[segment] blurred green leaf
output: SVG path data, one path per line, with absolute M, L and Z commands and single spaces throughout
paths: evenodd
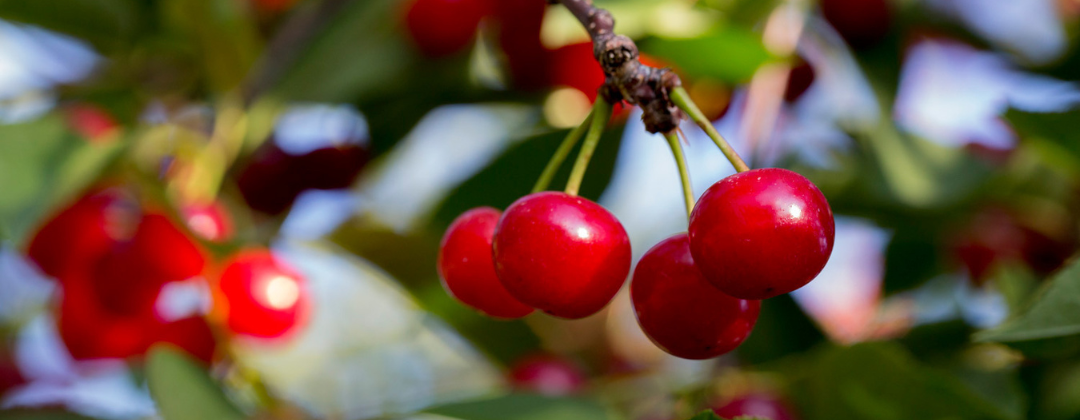
M 1080 343 L 1080 318 L 1075 315 L 1080 312 L 1080 262 L 1074 262 L 1052 277 L 1028 303 L 1025 311 L 993 329 L 982 331 L 974 336 L 977 341 L 1001 342 L 1018 348 L 1032 355 L 1047 356 L 1063 355 L 1076 351 Z
M 332 20 L 303 52 L 274 91 L 278 95 L 291 100 L 338 102 L 351 102 L 359 99 L 363 96 L 386 92 L 406 82 L 407 67 L 416 60 L 416 55 L 401 31 L 398 15 L 399 2 L 392 0 L 353 1 Z
M 792 354 L 804 352 L 823 342 L 825 338 L 818 326 L 809 318 L 789 295 L 784 295 L 762 302 L 760 315 L 750 336 L 737 350 L 740 359 L 751 364 L 766 363 Z
M 707 409 L 690 418 L 689 420 L 724 420 L 717 416 L 714 411 L 710 409 Z
M 849 347 L 828 348 L 820 351 L 808 363 L 807 369 L 800 378 L 792 383 L 790 395 L 796 399 L 808 420 L 836 420 L 975 419 L 1020 419 L 1019 415 L 988 401 L 960 380 L 943 372 L 920 365 L 896 343 L 881 342 L 861 344 Z
M 255 25 L 243 2 L 210 0 L 165 0 L 162 6 L 165 19 L 174 29 L 194 40 L 200 52 L 200 60 L 211 88 L 218 92 L 225 92 L 237 87 L 242 79 L 247 75 L 261 50 L 261 41 Z
M 595 401 L 579 398 L 554 397 L 526 394 L 511 394 L 504 396 L 490 399 L 451 404 L 425 410 L 426 412 L 457 419 L 466 420 L 596 420 L 610 419 L 611 417 L 605 408 Z
M 29 232 L 57 205 L 66 201 L 89 185 L 125 145 L 121 140 L 107 144 L 93 144 L 66 131 L 64 122 L 59 116 L 51 115 L 30 122 L 8 125 L 0 125 L 0 192 L 0 234 L 14 243 L 22 243 Z
M 226 397 L 222 391 L 201 366 L 187 355 L 171 346 L 158 344 L 151 348 L 147 360 L 147 375 L 150 391 L 164 420 L 203 420 L 207 419 L 228 420 L 240 420 L 246 418 Z
M 1006 119 L 1022 138 L 1026 142 L 1037 152 L 1044 162 L 1074 176 L 1080 175 L 1080 133 L 1076 129 L 1077 121 L 1080 121 L 1080 109 L 1061 113 L 1032 113 L 1015 110 L 1010 110 L 1004 115 Z
M 995 287 L 1004 298 L 1009 308 L 1010 314 L 1017 314 L 1023 310 L 1024 306 L 1038 286 L 1037 280 L 1033 272 L 1025 265 L 1015 263 L 1013 264 L 999 265 L 994 271 L 991 278 Z
M 941 272 L 942 266 L 941 256 L 943 252 L 940 245 L 940 235 L 925 223 L 915 222 L 894 230 L 894 234 L 885 251 L 885 268 L 883 285 L 884 293 L 888 295 L 913 289 L 923 284 Z
M 127 42 L 135 33 L 141 23 L 140 5 L 134 0 L 0 0 L 0 19 L 36 25 L 85 40 L 97 47 L 107 50 L 119 47 Z
M 692 78 L 705 77 L 735 84 L 747 82 L 753 75 L 757 68 L 771 58 L 761 41 L 761 36 L 747 28 L 739 26 L 726 26 L 700 37 L 684 39 L 673 39 L 655 38 L 642 41 L 639 46 L 644 53 L 670 61 L 682 73 Z
M 565 137 L 569 130 L 560 130 L 545 133 L 525 140 L 512 147 L 490 165 L 462 184 L 446 198 L 435 214 L 433 225 L 440 229 L 449 225 L 452 220 L 465 211 L 478 206 L 491 206 L 503 210 L 518 199 L 528 194 L 551 156 Z M 592 158 L 580 191 L 581 196 L 596 200 L 608 185 L 614 170 L 624 126 L 606 130 Z M 566 182 L 576 154 L 575 149 L 553 180 L 550 189 L 559 191 Z

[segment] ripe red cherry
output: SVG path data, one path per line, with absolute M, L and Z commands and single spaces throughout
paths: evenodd
M 222 242 L 231 240 L 235 232 L 235 228 L 227 210 L 221 203 L 216 202 L 193 204 L 182 207 L 180 212 L 189 229 L 195 234 L 204 239 L 213 242 Z
M 706 359 L 716 357 L 731 351 L 742 343 L 749 335 L 759 315 L 760 301 L 737 299 L 718 290 L 704 278 L 694 263 L 687 234 L 679 234 L 661 242 L 649 250 L 638 263 L 631 284 L 631 297 L 638 321 L 646 335 L 659 347 L 675 356 L 688 359 Z
M 784 94 L 784 101 L 791 103 L 799 99 L 810 87 L 815 79 L 815 72 L 812 66 L 807 61 L 802 61 L 791 68 Z
M 765 299 L 796 290 L 811 281 L 824 267 L 832 251 L 835 227 L 832 212 L 823 194 L 805 177 L 785 169 L 769 168 L 752 170 L 730 176 L 716 183 L 704 193 L 692 213 L 689 226 L 690 249 L 694 260 L 706 279 L 723 292 L 740 299 Z
M 490 12 L 486 0 L 415 0 L 407 12 L 406 23 L 411 37 L 422 52 L 431 57 L 441 57 L 459 52 L 469 46 L 483 17 Z
M 221 275 L 218 287 L 219 296 L 215 300 L 229 330 L 238 334 L 262 338 L 277 338 L 295 330 L 306 320 L 309 304 L 309 297 L 305 278 L 283 262 L 277 259 L 268 249 L 242 251 L 230 259 Z
M 630 267 L 631 255 L 629 239 L 620 222 L 604 208 L 589 200 L 559 192 L 542 192 L 525 196 L 514 203 L 505 211 L 496 229 L 493 245 L 497 276 L 510 294 L 524 303 L 558 317 L 573 319 L 583 318 L 599 311 L 610 301 L 626 279 Z
M 437 266 L 443 285 L 449 293 L 463 303 L 492 317 L 509 319 L 520 318 L 533 312 L 533 308 L 525 305 L 515 299 L 509 294 L 496 276 L 492 253 L 492 242 L 496 226 L 501 213 L 496 209 L 488 207 L 480 207 L 468 211 L 459 216 L 448 228 L 442 240 L 439 252 Z
M 762 394 L 747 394 L 731 400 L 721 406 L 712 409 L 719 416 L 723 418 L 736 418 L 742 416 L 774 420 L 794 420 L 797 418 L 787 404 L 778 398 L 770 395 Z
M 251 159 L 237 177 L 237 185 L 245 201 L 251 208 L 267 214 L 278 214 L 286 210 L 303 191 L 309 189 L 339 189 L 351 185 L 368 161 L 368 151 L 363 145 L 351 144 L 317 149 L 301 155 L 293 155 L 286 152 L 271 139 L 253 155 Z
M 511 384 L 516 390 L 554 396 L 569 395 L 577 393 L 584 389 L 587 378 L 579 366 L 563 358 L 550 355 L 534 355 L 525 357 L 514 364 L 509 375 Z
M 117 189 L 90 190 L 70 206 L 61 211 L 46 222 L 35 234 L 28 247 L 28 255 L 48 275 L 63 280 L 72 273 L 80 273 L 90 270 L 97 261 L 109 252 L 117 241 L 125 239 L 133 231 L 139 215 L 137 206 Z
M 601 67 L 594 57 L 593 52 L 593 45 L 590 41 L 564 46 L 551 52 L 551 74 L 552 84 L 558 86 L 567 86 L 578 90 L 586 95 L 590 101 L 595 101 L 599 89 L 606 79 Z
M 551 52 L 541 43 L 540 34 L 548 2 L 544 0 L 495 0 L 494 10 L 499 26 L 498 42 L 505 55 L 513 84 L 516 88 L 531 90 L 549 87 L 550 83 L 549 67 L 551 60 Z
M 822 14 L 825 20 L 854 48 L 865 48 L 875 45 L 885 37 L 889 30 L 892 18 L 892 13 L 887 0 L 821 0 L 820 5 Z

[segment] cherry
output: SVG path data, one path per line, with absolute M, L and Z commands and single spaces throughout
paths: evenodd
M 515 299 L 509 294 L 496 276 L 492 253 L 492 242 L 496 225 L 501 214 L 498 210 L 488 207 L 480 207 L 468 211 L 459 216 L 448 228 L 441 242 L 437 266 L 443 285 L 449 293 L 463 303 L 492 317 L 511 319 L 523 317 L 533 312 L 533 308 L 525 305 Z
M 350 187 L 369 159 L 368 150 L 363 146 L 356 144 L 346 144 L 337 146 L 321 148 L 297 157 L 295 166 L 298 173 L 303 179 L 305 188 L 326 190 Z
M 489 13 L 489 6 L 485 0 L 414 0 L 406 15 L 405 22 L 414 42 L 423 53 L 431 57 L 442 57 L 462 51 L 469 46 L 475 35 L 481 20 Z
M 626 279 L 630 267 L 631 255 L 629 239 L 620 222 L 604 208 L 589 200 L 559 192 L 542 192 L 526 196 L 513 203 L 504 213 L 497 226 L 493 243 L 494 257 L 498 277 L 509 293 L 523 303 L 558 317 L 572 319 L 582 318 L 598 312 L 610 301 Z
M 800 63 L 791 68 L 784 94 L 784 100 L 789 103 L 796 102 L 809 88 L 815 79 L 815 72 L 812 66 L 804 60 L 800 60 Z
M 52 217 L 34 234 L 27 251 L 28 256 L 40 267 L 43 272 L 62 281 L 72 273 L 81 273 L 89 270 L 98 260 L 111 251 L 113 244 L 129 235 L 138 219 L 138 209 L 119 189 L 92 189 L 72 204 Z
M 590 101 L 595 101 L 599 89 L 605 81 L 605 76 L 601 67 L 594 57 L 593 52 L 593 45 L 590 41 L 560 47 L 552 52 L 552 67 L 551 72 L 552 84 L 558 86 L 566 86 L 577 89 L 586 95 Z
M 574 394 L 583 390 L 586 384 L 587 377 L 579 366 L 561 357 L 540 354 L 528 356 L 516 362 L 511 368 L 509 376 L 512 387 L 519 391 L 532 392 L 552 396 L 562 396 Z
M 103 139 L 116 130 L 119 126 L 115 119 L 107 112 L 101 108 L 90 104 L 77 104 L 66 107 L 64 111 L 68 126 L 74 131 L 90 141 L 98 141 Z
M 888 33 L 892 18 L 892 13 L 887 0 L 820 0 L 821 12 L 825 20 L 854 48 L 858 49 L 870 47 L 881 41 Z
M 172 344 L 186 352 L 197 359 L 209 364 L 213 359 L 216 348 L 216 342 L 212 331 L 205 318 L 196 316 L 182 319 L 165 324 L 156 331 L 155 342 Z
M 241 251 L 232 257 L 221 274 L 218 286 L 218 295 L 215 300 L 219 312 L 223 314 L 228 329 L 234 333 L 261 338 L 279 338 L 295 330 L 306 320 L 309 304 L 309 297 L 305 278 L 265 249 Z
M 1015 215 L 1004 209 L 989 206 L 975 213 L 968 224 L 951 240 L 951 247 L 954 254 L 966 268 L 974 285 L 982 285 L 989 277 L 995 264 L 1003 262 L 1025 263 L 1037 273 L 1044 275 L 1056 270 L 1074 253 L 1076 246 L 1073 238 L 1052 238 L 1022 223 Z
M 195 234 L 203 239 L 213 242 L 223 242 L 231 240 L 235 233 L 235 228 L 227 210 L 220 202 L 212 202 L 186 205 L 181 208 L 180 212 L 188 228 Z
M 718 290 L 704 278 L 696 266 L 690 252 L 690 243 L 687 234 L 679 234 L 662 241 L 647 252 L 638 263 L 631 284 L 631 297 L 638 321 L 646 335 L 659 347 L 672 355 L 687 359 L 706 359 L 716 357 L 731 351 L 738 346 L 748 337 L 756 322 L 760 308 L 760 301 L 736 299 Z
M 0 342 L 0 397 L 4 396 L 8 391 L 26 383 L 26 379 L 19 368 L 11 353 L 5 345 L 6 343 Z
M 794 420 L 797 418 L 787 404 L 778 398 L 770 395 L 757 393 L 759 394 L 749 394 L 738 397 L 729 401 L 723 405 L 713 408 L 713 411 L 719 416 L 723 418 L 736 418 L 742 416 L 774 420 Z
M 272 139 L 253 155 L 251 159 L 237 177 L 237 184 L 244 199 L 251 208 L 267 214 L 279 214 L 287 209 L 305 189 L 338 189 L 350 186 L 368 161 L 368 150 L 361 145 L 353 144 L 322 148 L 300 155 L 292 155 L 283 151 Z
M 823 194 L 805 177 L 786 169 L 766 168 L 739 173 L 718 181 L 702 195 L 691 215 L 689 227 L 690 250 L 697 265 L 706 279 L 723 292 L 740 299 L 763 299 L 794 291 L 811 281 L 824 267 L 832 251 L 835 230 L 832 212 Z
M 550 83 L 549 67 L 551 52 L 544 47 L 540 38 L 541 28 L 547 5 L 546 0 L 496 0 L 494 4 L 494 11 L 499 23 L 498 41 L 505 55 L 514 87 L 531 90 L 549 87 Z

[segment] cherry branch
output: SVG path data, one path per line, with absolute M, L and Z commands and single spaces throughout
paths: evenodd
M 594 56 L 600 64 L 606 76 L 606 82 L 600 89 L 600 95 L 613 104 L 623 100 L 640 106 L 643 111 L 643 120 L 648 131 L 666 133 L 674 130 L 685 116 L 673 102 L 671 96 L 672 91 L 682 85 L 679 77 L 669 69 L 660 69 L 642 64 L 639 60 L 639 52 L 635 43 L 628 37 L 614 33 L 614 19 L 609 11 L 594 6 L 591 0 L 552 0 L 564 5 L 581 23 L 589 33 L 594 45 Z

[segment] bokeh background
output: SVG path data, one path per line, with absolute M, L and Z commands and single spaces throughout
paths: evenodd
M 440 236 L 456 215 L 479 205 L 503 208 L 528 191 L 567 130 L 582 121 L 603 79 L 584 30 L 565 9 L 542 0 L 0 0 L 0 419 L 368 418 L 547 419 L 685 419 L 708 407 L 726 417 L 744 414 L 785 419 L 1080 419 L 1080 269 L 1069 263 L 1080 239 L 1080 98 L 1079 1 L 1071 0 L 595 0 L 617 17 L 617 31 L 635 38 L 648 63 L 677 70 L 693 98 L 752 167 L 786 167 L 810 177 L 828 197 L 837 218 L 836 248 L 826 269 L 807 288 L 764 302 L 758 326 L 743 347 L 714 361 L 687 361 L 668 356 L 641 334 L 625 289 L 601 314 L 570 322 L 538 314 L 516 321 L 489 320 L 458 303 L 443 290 L 434 267 Z M 687 228 L 676 168 L 663 137 L 646 134 L 638 110 L 625 107 L 606 131 L 580 192 L 615 213 L 629 233 L 635 258 L 664 238 Z M 311 310 L 288 334 L 268 340 L 229 334 L 214 314 L 213 286 L 231 254 L 267 248 L 305 279 Z M 58 273 L 31 251 L 36 240 L 82 249 L 85 231 L 96 229 L 122 238 L 83 271 Z M 734 171 L 699 128 L 685 124 L 686 152 L 696 194 Z M 189 246 L 205 258 L 185 275 L 145 274 L 144 261 L 179 260 Z M 109 308 L 130 303 L 145 283 L 153 283 L 149 328 Z M 108 218 L 80 218 L 45 233 L 64 211 L 109 196 Z M 149 220 L 165 220 L 171 228 L 154 234 Z M 113 344 L 131 341 L 133 349 L 111 351 Z

